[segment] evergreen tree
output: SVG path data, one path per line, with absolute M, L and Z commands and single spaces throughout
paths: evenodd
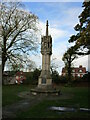
M 82 12 L 78 18 L 79 18 L 79 24 L 76 25 L 74 29 L 78 32 L 76 35 L 72 35 L 69 40 L 69 42 L 75 42 L 75 47 L 77 47 L 76 52 L 76 54 L 81 55 L 86 55 L 90 54 L 90 1 L 88 2 L 83 2 L 83 6 L 81 7 L 85 7 L 84 8 Z

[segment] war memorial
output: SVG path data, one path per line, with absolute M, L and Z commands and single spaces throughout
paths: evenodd
M 42 61 L 42 70 L 40 75 L 38 79 L 38 85 L 35 89 L 31 89 L 32 94 L 34 94 L 34 95 L 42 93 L 43 94 L 50 94 L 59 95 L 60 94 L 60 90 L 56 90 L 53 86 L 52 81 L 50 70 L 50 65 L 51 61 L 50 63 L 51 59 L 52 51 L 52 39 L 51 35 L 49 35 L 48 25 L 49 27 L 48 23 L 48 19 L 46 22 L 46 35 L 41 37 L 41 47 Z

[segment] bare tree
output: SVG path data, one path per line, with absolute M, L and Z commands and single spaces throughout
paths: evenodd
M 1 30 L 0 35 L 1 40 L 2 52 L 2 73 L 4 70 L 5 65 L 7 61 L 7 59 L 10 63 L 14 64 L 26 62 L 26 58 L 24 61 L 23 55 L 25 54 L 29 54 L 30 56 L 31 51 L 35 51 L 36 50 L 38 45 L 36 33 L 37 29 L 36 25 L 38 18 L 38 17 L 30 12 L 24 11 L 26 10 L 21 9 L 22 7 L 20 3 L 4 3 L 0 5 L 0 10 L 1 8 L 0 15 L 1 17 L 0 22 L 0 26 Z
M 59 69 L 59 64 L 58 66 L 56 59 L 57 61 L 57 59 L 53 57 L 51 61 L 51 63 L 50 68 L 52 75 L 55 70 L 56 72 L 58 67 Z

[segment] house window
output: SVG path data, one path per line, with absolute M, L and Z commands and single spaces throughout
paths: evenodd
M 75 76 L 75 74 L 71 74 L 73 75 L 74 78 Z
M 82 73 L 80 76 L 81 77 L 83 77 Z
M 75 74 L 75 77 L 77 77 L 77 74 Z
M 23 76 L 20 76 L 20 78 L 23 78 Z
M 80 77 L 80 74 L 78 74 L 78 77 Z
M 75 70 L 72 70 L 72 72 L 75 72 Z
M 82 70 L 79 70 L 79 72 L 82 72 Z
M 19 79 L 19 76 L 16 76 L 16 79 Z

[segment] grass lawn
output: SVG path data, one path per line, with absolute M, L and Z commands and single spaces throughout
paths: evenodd
M 54 95 L 52 99 L 46 99 L 50 97 L 49 96 L 44 99 L 40 102 L 39 103 L 32 106 L 24 112 L 20 111 L 17 111 L 16 116 L 17 114 L 17 118 L 73 118 L 71 117 L 76 118 L 88 118 L 88 116 L 90 117 L 89 113 L 85 112 L 79 112 L 81 111 L 73 112 L 62 112 L 62 113 L 55 111 L 49 110 L 48 108 L 52 106 L 65 107 L 73 107 L 78 109 L 79 108 L 88 108 L 88 107 L 90 108 L 88 105 L 89 105 L 88 96 L 88 89 L 90 88 L 86 87 L 60 87 L 62 93 L 61 98 L 57 99 L 56 99 Z M 20 98 L 18 95 L 18 93 L 25 91 L 30 91 L 31 86 L 27 85 L 12 85 L 10 86 L 5 86 L 1 87 L 4 89 L 2 89 L 3 95 L 2 93 L 3 106 L 8 105 L 9 105 L 16 102 L 21 100 L 25 98 Z M 63 96 L 63 95 L 67 97 L 65 99 Z
M 20 92 L 26 91 L 30 91 L 31 86 L 29 85 L 5 85 L 7 86 L 2 86 L 2 106 L 8 105 L 16 102 L 20 100 L 21 100 L 23 99 L 18 96 L 19 91 Z
M 20 112 L 16 115 L 21 118 L 21 117 L 24 118 L 86 118 L 90 117 L 89 113 L 79 111 L 75 112 L 62 112 L 62 113 L 54 111 L 49 110 L 48 108 L 52 106 L 65 107 L 73 107 L 77 109 L 81 108 L 85 107 L 83 108 L 88 108 L 88 88 L 86 87 L 69 87 L 71 88 L 66 87 L 62 87 L 61 89 L 62 91 L 62 95 L 65 94 L 69 95 L 70 97 L 70 95 L 73 97 L 69 98 L 67 96 L 67 99 L 61 99 L 47 100 L 47 99 L 42 101 L 42 102 L 32 107 L 25 112 Z

